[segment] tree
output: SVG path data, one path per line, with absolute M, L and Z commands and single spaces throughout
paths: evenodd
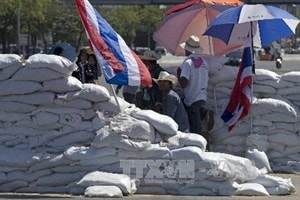
M 17 18 L 17 12 L 18 4 L 13 0 L 3 0 L 1 1 L 0 14 L 0 22 L 1 20 L 0 27 L 0 38 L 3 50 L 2 49 L 3 53 L 8 53 L 9 51 L 9 46 L 7 46 L 11 43 L 15 43 L 16 39 L 16 35 L 12 33 L 16 32 Z

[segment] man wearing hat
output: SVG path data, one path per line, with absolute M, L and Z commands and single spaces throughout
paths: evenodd
M 152 88 L 141 88 L 141 91 L 138 92 L 136 98 L 136 105 L 141 108 L 144 109 L 151 109 L 155 111 L 159 111 L 160 106 L 157 106 L 161 103 L 162 99 L 162 94 L 158 87 L 158 86 L 153 80 Z M 151 75 L 151 77 L 157 79 L 161 71 L 165 71 L 162 67 L 161 68 L 157 62 L 157 60 L 161 58 L 154 51 L 149 50 L 145 51 L 143 55 L 139 55 L 139 56 L 143 62 L 145 64 Z
M 172 88 L 176 86 L 177 82 L 177 77 L 165 71 L 161 71 L 159 75 L 158 79 L 153 79 L 158 85 L 160 90 L 163 94 L 162 99 L 162 114 L 168 115 L 169 116 L 174 119 L 174 120 L 178 125 L 178 130 L 184 132 L 189 132 L 189 123 L 186 111 L 183 103 L 178 95 Z
M 202 128 L 201 121 L 204 117 L 207 122 L 207 130 L 210 131 L 213 127 L 213 112 L 210 111 L 204 108 L 205 103 L 207 99 L 207 92 L 206 90 L 208 86 L 208 71 L 209 71 L 207 62 L 200 56 L 203 50 L 200 44 L 200 39 L 196 36 L 192 35 L 187 39 L 188 40 L 180 45 L 185 51 L 187 58 L 183 61 L 181 65 L 177 71 L 178 80 L 180 84 L 184 91 L 184 102 L 186 105 L 189 120 L 190 128 L 190 132 L 201 134 L 205 137 Z

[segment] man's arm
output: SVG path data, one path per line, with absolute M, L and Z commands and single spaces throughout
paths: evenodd
M 181 76 L 181 70 L 180 66 L 177 70 L 177 75 L 178 81 L 180 85 L 182 88 L 186 88 L 186 87 L 188 83 L 188 79 L 186 79 L 186 78 Z

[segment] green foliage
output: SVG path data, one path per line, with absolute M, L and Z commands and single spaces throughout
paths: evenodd
M 87 46 L 87 38 L 77 10 L 74 4 L 61 0 L 1 0 L 0 15 L 0 39 L 3 44 L 17 44 L 17 19 L 18 7 L 20 12 L 20 34 L 29 34 L 33 44 L 33 46 L 36 38 L 42 38 L 45 48 L 52 43 L 54 44 L 62 42 L 66 42 L 78 48 L 82 46 Z M 128 45 L 132 44 L 136 37 L 136 33 L 141 31 L 146 34 L 153 33 L 158 25 L 165 10 L 157 8 L 159 6 L 145 6 L 132 5 L 128 6 L 95 6 L 103 18 L 122 36 Z M 47 40 L 51 35 L 52 41 Z

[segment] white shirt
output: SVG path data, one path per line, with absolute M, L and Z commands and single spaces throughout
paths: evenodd
M 186 88 L 184 88 L 184 97 L 185 95 L 184 101 L 187 106 L 189 106 L 193 103 L 199 100 L 203 100 L 206 101 L 207 99 L 207 92 L 206 90 L 208 86 L 208 71 L 209 71 L 207 62 L 202 58 L 202 64 L 198 66 L 195 66 L 194 62 L 192 61 L 193 57 L 195 60 L 201 56 L 198 54 L 192 54 L 186 58 L 183 62 L 180 67 L 182 70 L 180 75 L 181 77 L 185 77 L 188 81 Z

